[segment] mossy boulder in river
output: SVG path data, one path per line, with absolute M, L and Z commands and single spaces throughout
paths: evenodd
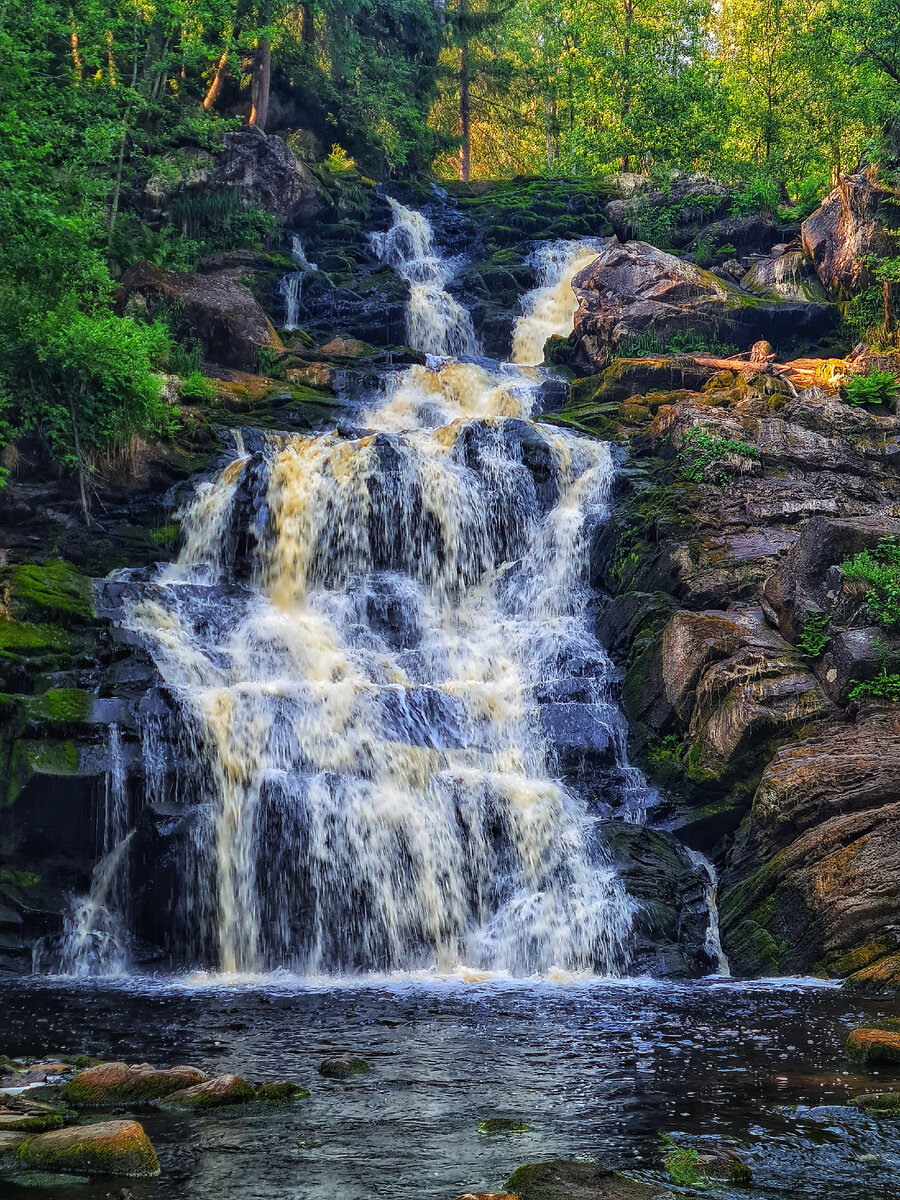
M 188 1066 L 157 1070 L 148 1064 L 130 1065 L 120 1062 L 106 1062 L 81 1072 L 63 1088 L 63 1098 L 77 1107 L 105 1107 L 123 1103 L 134 1104 L 149 1103 L 205 1082 L 207 1077 L 201 1070 Z
M 851 1061 L 865 1065 L 876 1064 L 900 1064 L 900 1032 L 896 1032 L 871 1028 L 859 1028 L 852 1031 L 847 1039 L 845 1051 L 847 1058 Z
M 292 1081 L 282 1080 L 263 1083 L 257 1088 L 256 1097 L 258 1101 L 277 1104 L 310 1097 L 311 1092 Z
M 371 1069 L 370 1065 L 364 1059 L 347 1054 L 329 1057 L 322 1061 L 319 1067 L 319 1071 L 325 1078 L 346 1079 L 355 1076 L 369 1073 Z
M 225 1074 L 176 1092 L 168 1096 L 163 1103 L 163 1107 L 199 1111 L 206 1111 L 250 1102 L 256 1099 L 256 1093 L 251 1084 L 240 1076 Z
M 516 1169 L 508 1179 L 506 1186 L 509 1191 L 520 1196 L 522 1200 L 675 1200 L 671 1193 L 657 1185 L 643 1183 L 597 1164 L 577 1161 L 559 1160 L 522 1166 Z
M 857 1108 L 869 1112 L 900 1118 L 900 1092 L 890 1092 L 886 1093 L 870 1093 L 855 1097 L 849 1103 Z
M 143 1128 L 137 1121 L 118 1120 L 83 1126 L 72 1127 L 40 1134 L 23 1142 L 16 1151 L 15 1161 L 24 1167 L 51 1171 L 136 1177 L 156 1177 L 160 1172 L 156 1153 Z

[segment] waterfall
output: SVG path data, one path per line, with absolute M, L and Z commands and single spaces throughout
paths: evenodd
M 292 239 L 292 257 L 300 269 L 289 273 L 282 277 L 279 284 L 279 291 L 284 301 L 285 315 L 283 327 L 288 330 L 296 330 L 299 326 L 299 307 L 303 280 L 306 273 L 318 270 L 318 266 L 307 259 L 300 237 L 295 234 Z
M 388 198 L 393 220 L 389 231 L 370 235 L 373 248 L 380 259 L 393 267 L 410 285 L 410 297 L 407 315 L 407 337 L 411 348 L 435 355 L 457 357 L 479 353 L 470 313 L 445 290 L 456 270 L 456 264 L 439 253 L 434 245 L 431 227 L 423 213 L 408 208 L 392 198 Z
M 116 975 L 125 969 L 127 936 L 124 916 L 127 905 L 127 852 L 135 830 L 130 829 L 125 769 L 119 727 L 114 724 L 109 727 L 108 760 L 102 809 L 98 816 L 98 831 L 103 855 L 94 870 L 89 895 L 73 899 L 66 917 L 58 954 L 49 956 L 61 974 L 82 978 L 94 975 Z M 41 971 L 43 959 L 49 951 L 42 941 L 35 949 L 35 971 Z
M 708 915 L 708 923 L 705 941 L 705 948 L 711 959 L 717 963 L 717 975 L 727 977 L 731 974 L 728 960 L 721 942 L 717 902 L 718 878 L 714 865 L 702 852 L 686 847 L 688 857 L 700 876 L 706 879 L 705 899 Z
M 596 258 L 601 244 L 597 241 L 558 241 L 541 244 L 531 257 L 538 276 L 538 286 L 524 298 L 522 315 L 518 319 L 514 329 L 512 358 L 515 363 L 535 365 L 543 362 L 545 342 L 553 335 L 567 337 L 572 331 L 577 301 L 572 285 L 573 277 Z

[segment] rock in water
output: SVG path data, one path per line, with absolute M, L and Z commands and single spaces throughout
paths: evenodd
M 847 1040 L 845 1048 L 847 1059 L 864 1065 L 885 1063 L 892 1064 L 900 1064 L 900 1033 L 868 1028 L 859 1028 L 852 1031 Z
M 271 1081 L 261 1084 L 257 1089 L 256 1098 L 260 1101 L 278 1104 L 308 1097 L 311 1094 L 309 1090 L 291 1081 Z
M 852 1098 L 850 1104 L 859 1109 L 889 1116 L 900 1117 L 900 1092 L 891 1092 L 887 1093 L 870 1093 Z
M 80 1127 L 73 1127 L 37 1135 L 21 1144 L 15 1155 L 17 1163 L 28 1168 L 58 1172 L 125 1176 L 130 1177 L 154 1177 L 159 1175 L 159 1165 L 156 1153 L 142 1126 L 136 1121 L 117 1120 Z
M 188 1066 L 157 1070 L 148 1064 L 128 1065 L 122 1062 L 101 1063 L 80 1073 L 63 1088 L 63 1099 L 79 1107 L 104 1107 L 122 1103 L 131 1104 L 149 1103 L 205 1081 L 207 1077 L 201 1070 Z
M 319 1065 L 319 1071 L 325 1078 L 346 1079 L 358 1075 L 369 1073 L 371 1069 L 369 1065 L 364 1059 L 350 1055 L 340 1055 L 327 1058 Z
M 247 1103 L 256 1099 L 256 1092 L 246 1080 L 239 1076 L 226 1074 L 169 1095 L 164 1102 L 164 1107 L 187 1109 L 198 1111 L 210 1110 L 228 1106 Z
M 575 1161 L 560 1160 L 518 1167 L 513 1173 L 506 1184 L 509 1191 L 520 1196 L 522 1200 L 676 1200 L 672 1194 L 659 1186 L 640 1182 L 596 1164 Z

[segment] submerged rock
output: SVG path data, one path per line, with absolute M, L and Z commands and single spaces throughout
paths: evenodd
M 480 1134 L 489 1135 L 530 1132 L 533 1128 L 526 1123 L 515 1118 L 499 1117 L 484 1120 L 478 1123 L 477 1130 Z
M 887 1093 L 869 1093 L 852 1098 L 849 1103 L 859 1109 L 900 1118 L 900 1092 L 889 1092 Z
M 274 1103 L 284 1103 L 311 1096 L 309 1090 L 291 1081 L 284 1080 L 282 1081 L 271 1081 L 260 1084 L 256 1091 L 256 1099 L 263 1102 Z
M 371 1068 L 367 1061 L 361 1058 L 350 1055 L 340 1055 L 327 1058 L 323 1060 L 319 1067 L 320 1074 L 327 1078 L 340 1079 L 346 1079 L 355 1076 L 369 1073 Z
M 559 1160 L 522 1166 L 514 1171 L 507 1181 L 507 1188 L 523 1200 L 675 1200 L 671 1193 L 657 1185 L 640 1182 L 620 1173 L 596 1164 L 576 1161 Z
M 225 1074 L 168 1095 L 163 1103 L 163 1107 L 201 1111 L 248 1103 L 256 1099 L 256 1093 L 251 1085 L 239 1075 Z
M 137 1177 L 156 1177 L 160 1172 L 156 1153 L 143 1128 L 137 1121 L 118 1120 L 42 1133 L 25 1141 L 16 1151 L 15 1160 L 22 1166 L 50 1171 Z
M 122 1104 L 150 1103 L 205 1081 L 207 1077 L 204 1072 L 189 1066 L 157 1070 L 148 1064 L 130 1065 L 120 1062 L 109 1062 L 81 1071 L 63 1090 L 63 1099 L 79 1107 L 101 1107 Z
M 900 1064 L 900 1033 L 870 1028 L 859 1028 L 852 1031 L 847 1039 L 845 1050 L 848 1060 L 864 1065 L 875 1064 Z

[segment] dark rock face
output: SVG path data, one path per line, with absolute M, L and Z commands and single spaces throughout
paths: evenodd
M 838 325 L 838 312 L 827 305 L 760 300 L 729 285 L 714 275 L 644 242 L 608 242 L 591 265 L 577 275 L 573 283 L 580 304 L 575 319 L 575 334 L 582 358 L 596 369 L 606 363 L 610 351 L 649 336 L 664 345 L 676 334 L 689 332 L 709 341 L 725 341 L 745 350 L 762 338 L 781 348 L 803 339 L 813 341 L 833 335 Z
M 878 186 L 867 173 L 844 177 L 815 213 L 804 221 L 801 230 L 803 248 L 812 260 L 820 280 L 830 293 L 846 295 L 870 283 L 873 279 L 865 260 L 872 255 L 894 255 L 896 241 L 888 232 L 890 211 L 887 206 L 894 194 Z
M 638 235 L 642 213 L 666 209 L 671 212 L 675 228 L 668 233 L 672 244 L 681 247 L 687 246 L 696 235 L 698 230 L 712 218 L 726 218 L 733 192 L 729 186 L 702 174 L 683 174 L 675 177 L 666 191 L 650 187 L 643 176 L 619 176 L 619 185 L 626 198 L 613 199 L 606 207 L 606 215 L 617 237 L 623 242 Z
M 278 339 L 264 311 L 250 290 L 235 280 L 228 271 L 200 276 L 171 271 L 144 262 L 133 265 L 122 277 L 117 305 L 120 312 L 137 315 L 142 311 L 152 315 L 163 305 L 178 309 L 182 326 L 180 336 L 199 338 L 206 360 L 226 366 L 254 369 L 258 349 L 279 347 Z
M 282 225 L 291 226 L 311 220 L 321 214 L 325 207 L 313 177 L 308 168 L 296 158 L 281 137 L 266 134 L 256 126 L 247 126 L 225 134 L 223 151 L 218 155 L 209 183 L 212 187 L 237 189 L 244 207 L 255 204 L 271 212 Z
M 763 295 L 773 295 L 792 301 L 825 302 L 826 295 L 815 273 L 811 260 L 801 251 L 791 250 L 784 253 L 755 260 L 740 280 L 741 287 L 746 291 Z

